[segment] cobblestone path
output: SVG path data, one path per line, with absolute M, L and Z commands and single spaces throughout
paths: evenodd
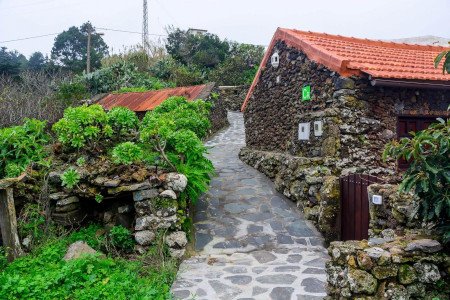
M 241 113 L 229 112 L 228 116 L 231 126 L 206 143 L 211 148 L 209 156 L 216 168 L 217 176 L 212 180 L 210 189 L 197 203 L 194 219 L 196 255 L 183 261 L 172 289 L 175 299 L 224 299 L 228 300 L 235 299 L 322 299 L 325 295 L 325 263 L 328 258 L 319 233 L 304 218 L 292 201 L 275 191 L 273 184 L 268 178 L 239 160 L 238 155 L 239 150 L 245 143 L 243 118 Z

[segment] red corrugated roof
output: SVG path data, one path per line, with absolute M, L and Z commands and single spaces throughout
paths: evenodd
M 190 86 L 184 87 L 170 88 L 152 91 L 144 92 L 116 93 L 112 93 L 101 99 L 98 103 L 108 110 L 118 106 L 126 107 L 136 112 L 143 112 L 151 110 L 163 102 L 163 101 L 172 96 L 184 96 L 189 101 L 198 99 L 200 94 L 209 86 L 205 84 L 203 85 Z
M 376 78 L 431 81 L 450 81 L 450 75 L 442 75 L 442 68 L 434 69 L 434 58 L 441 52 L 450 48 L 442 47 L 405 44 L 364 39 L 319 33 L 279 28 L 276 32 L 262 62 L 242 107 L 243 111 L 258 81 L 260 71 L 266 64 L 273 48 L 278 40 L 282 40 L 289 46 L 294 47 L 302 51 L 312 60 L 321 64 L 343 76 L 360 75 L 366 74 Z

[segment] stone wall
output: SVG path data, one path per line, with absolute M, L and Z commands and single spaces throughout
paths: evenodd
M 337 219 L 340 208 L 339 178 L 334 174 L 334 163 L 331 161 L 325 161 L 319 158 L 311 158 L 297 157 L 286 154 L 274 152 L 252 150 L 247 148 L 242 148 L 239 154 L 240 159 L 264 174 L 274 181 L 276 190 L 295 201 L 301 211 L 303 211 L 306 218 L 312 221 L 323 235 L 327 241 L 335 240 L 339 234 L 339 229 L 337 225 Z
M 372 87 L 368 79 L 355 77 L 345 78 L 321 65 L 309 60 L 302 51 L 287 46 L 284 42 L 278 41 L 271 53 L 278 51 L 280 58 L 279 68 L 272 67 L 269 61 L 262 71 L 260 78 L 244 112 L 247 147 L 258 150 L 285 152 L 295 156 L 310 157 L 335 158 L 337 166 L 347 172 L 355 172 L 381 176 L 391 176 L 395 182 L 395 161 L 386 164 L 381 161 L 381 154 L 385 144 L 396 136 L 398 115 L 445 115 L 450 97 L 450 91 L 437 90 Z M 320 121 L 324 122 L 323 136 L 316 137 L 312 130 L 308 141 L 298 141 L 298 123 Z M 301 101 L 302 86 L 311 85 L 311 101 Z
M 211 127 L 209 135 L 210 136 L 214 134 L 220 130 L 230 125 L 229 124 L 227 117 L 227 105 L 221 98 L 215 99 L 211 97 L 206 101 L 208 101 L 212 103 L 212 105 L 209 118 L 211 123 Z
M 388 229 L 394 230 L 398 235 L 404 235 L 411 231 L 422 231 L 422 233 L 428 233 L 425 226 L 424 227 L 415 215 L 415 217 L 411 217 L 418 208 L 419 198 L 412 193 L 407 193 L 399 192 L 398 185 L 384 184 L 373 184 L 368 187 L 368 199 L 372 199 L 373 194 L 382 196 L 382 204 L 380 205 L 373 204 L 373 202 L 369 200 L 369 211 L 370 215 L 369 234 L 372 237 L 378 237 L 383 230 Z
M 134 236 L 136 243 L 136 251 L 144 253 L 147 247 L 151 245 L 159 231 L 164 231 L 171 254 L 176 257 L 183 256 L 187 242 L 186 235 L 181 229 L 181 217 L 186 216 L 178 214 L 180 210 L 187 214 L 186 204 L 178 200 L 180 193 L 184 191 L 187 184 L 187 178 L 181 174 L 164 172 L 153 167 L 147 167 L 143 165 L 116 166 L 108 161 L 95 161 L 83 166 L 72 166 L 80 175 L 80 182 L 73 188 L 62 187 L 61 176 L 68 166 L 64 165 L 49 174 L 49 185 L 50 217 L 54 221 L 65 226 L 77 226 L 86 222 L 96 221 L 104 224 L 107 229 L 117 225 L 121 225 L 130 229 Z
M 447 299 L 450 291 L 450 256 L 442 251 L 442 245 L 435 240 L 416 236 L 408 236 L 396 237 L 391 234 L 386 234 L 390 236 L 389 241 L 379 245 L 365 241 L 332 242 L 329 248 L 331 259 L 327 264 L 326 268 L 328 285 L 327 290 L 328 295 L 327 299 L 416 299 Z
M 227 110 L 236 111 L 240 111 L 245 98 L 250 86 L 244 85 L 242 86 L 218 86 L 217 90 L 220 96 L 220 101 L 222 101 Z

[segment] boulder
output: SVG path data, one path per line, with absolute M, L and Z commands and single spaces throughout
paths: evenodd
M 177 249 L 183 248 L 185 247 L 188 241 L 187 240 L 186 233 L 182 231 L 178 231 L 172 233 L 167 236 L 166 235 L 165 241 L 167 245 L 171 248 L 179 248 Z
M 79 203 L 79 198 L 75 196 L 71 196 L 73 197 L 69 197 L 62 200 L 57 201 L 56 206 L 58 206 L 60 207 L 76 203 Z
M 186 176 L 182 174 L 174 173 L 168 173 L 166 176 L 166 181 L 165 186 L 166 184 L 167 189 L 170 189 L 176 192 L 182 192 L 186 188 L 187 184 L 188 181 Z
M 175 249 L 171 248 L 170 247 L 169 252 L 171 256 L 171 257 L 175 258 L 179 258 L 183 257 L 184 253 L 185 255 L 186 250 L 184 249 Z
M 434 253 L 439 251 L 442 250 L 442 246 L 438 241 L 430 239 L 419 239 L 421 240 L 416 240 L 412 242 L 411 242 L 406 246 L 405 251 L 420 251 L 428 253 Z
M 142 246 L 146 246 L 150 245 L 155 238 L 155 233 L 151 231 L 147 230 L 143 230 L 145 231 L 139 231 L 135 233 L 135 239 L 138 244 Z
M 162 192 L 159 196 L 163 198 L 167 198 L 176 200 L 177 198 L 177 197 L 176 193 L 172 190 L 166 190 Z
M 82 241 L 78 241 L 70 245 L 63 259 L 67 261 L 68 260 L 77 259 L 84 255 L 94 255 L 98 253 L 98 252 L 89 246 L 86 242 Z
M 110 188 L 108 188 L 108 194 L 112 194 L 113 195 L 118 194 L 124 192 L 132 192 L 140 190 L 143 190 L 151 188 L 151 186 L 150 182 L 146 181 L 145 182 L 133 184 L 131 185 L 124 185 L 116 187 Z
M 436 265 L 429 263 L 418 263 L 414 264 L 414 269 L 415 269 L 417 273 L 417 277 L 420 282 L 427 283 L 433 283 L 439 280 L 441 277 L 438 267 Z
M 365 293 L 370 295 L 374 294 L 377 288 L 377 280 L 369 273 L 365 271 L 356 269 L 349 269 L 348 274 L 348 279 L 350 290 L 354 293 Z
M 147 199 L 151 199 L 159 196 L 159 193 L 157 189 L 148 189 L 146 190 L 141 190 L 133 192 L 133 200 L 136 202 L 142 201 Z

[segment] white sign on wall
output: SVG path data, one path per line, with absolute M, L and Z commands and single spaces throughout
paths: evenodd
M 298 137 L 299 140 L 309 140 L 310 136 L 310 124 L 309 122 L 307 123 L 301 123 L 299 124 Z
M 323 132 L 323 125 L 322 121 L 315 121 L 314 124 L 314 134 L 317 138 L 317 136 L 322 136 Z
M 372 198 L 372 203 L 376 205 L 381 205 L 382 203 L 382 196 L 380 195 L 373 195 Z

